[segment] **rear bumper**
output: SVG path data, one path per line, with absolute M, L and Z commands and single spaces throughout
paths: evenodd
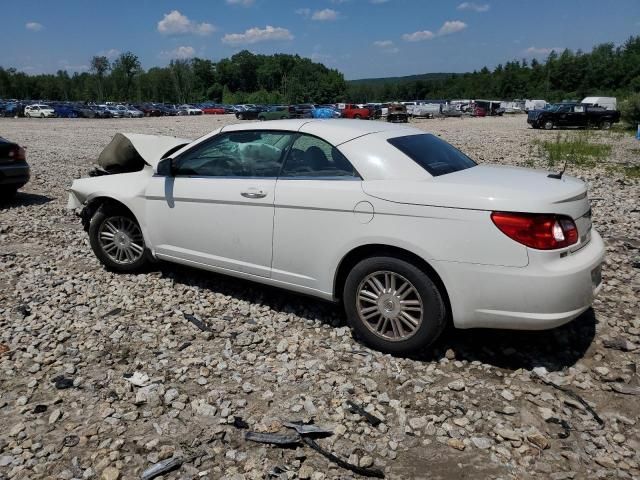
M 28 182 L 30 178 L 30 170 L 28 164 L 25 162 L 13 162 L 10 164 L 0 164 L 0 185 L 5 186 L 9 185 L 16 188 L 20 188 Z
M 494 328 L 524 330 L 542 330 L 557 327 L 574 319 L 589 308 L 601 287 L 600 270 L 604 257 L 604 244 L 599 234 L 593 229 L 591 241 L 583 248 L 562 258 L 558 252 L 531 253 L 529 265 L 523 268 L 491 266 L 449 262 L 437 262 L 450 298 L 454 324 L 458 328 Z

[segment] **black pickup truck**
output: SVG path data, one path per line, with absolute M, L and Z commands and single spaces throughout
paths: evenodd
M 537 110 L 529 111 L 527 121 L 533 128 L 543 128 L 549 130 L 555 127 L 568 127 L 597 128 L 608 129 L 614 123 L 620 122 L 620 112 L 616 110 L 608 110 L 602 107 L 585 104 L 573 103 L 550 104 L 543 110 Z

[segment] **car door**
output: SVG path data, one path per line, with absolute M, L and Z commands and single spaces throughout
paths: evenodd
M 265 277 L 270 276 L 272 254 L 273 210 L 275 183 L 283 158 L 294 136 L 292 132 L 264 131 L 234 131 L 216 135 L 181 154 L 173 160 L 173 175 L 166 177 L 157 175 L 153 177 L 146 192 L 147 204 L 148 232 L 156 255 L 160 258 Z
M 570 119 L 570 115 L 571 107 L 567 105 L 563 105 L 559 107 L 556 113 L 556 119 L 555 123 L 559 126 L 565 126 L 569 125 Z
M 365 223 L 372 218 L 373 211 L 361 187 L 361 178 L 345 156 L 335 147 L 315 136 L 300 134 L 293 143 L 277 181 L 275 201 L 272 279 L 326 292 L 333 280 L 331 266 L 335 264 L 335 255 L 350 242 L 355 229 L 362 228 L 361 220 Z

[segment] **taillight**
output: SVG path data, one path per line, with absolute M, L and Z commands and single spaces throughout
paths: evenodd
M 8 154 L 8 158 L 11 160 L 20 161 L 24 161 L 26 158 L 26 152 L 24 148 L 19 146 L 15 146 L 10 150 Z
M 559 249 L 578 243 L 578 232 L 574 221 L 569 217 L 560 215 L 501 212 L 492 212 L 491 218 L 495 225 L 506 235 L 512 239 L 528 247 L 543 250 Z

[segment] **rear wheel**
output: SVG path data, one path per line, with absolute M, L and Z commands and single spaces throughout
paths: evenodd
M 359 119 L 357 120 L 361 119 L 361 115 L 357 114 L 355 116 L 354 114 L 354 119 Z
M 343 295 L 344 305 L 349 325 L 366 344 L 385 353 L 398 354 L 411 354 L 427 348 L 439 337 L 446 323 L 447 313 L 443 299 L 437 286 L 425 272 L 407 261 L 392 257 L 371 257 L 361 261 L 351 270 L 345 282 Z
M 108 269 L 119 272 L 133 272 L 142 269 L 148 262 L 144 239 L 138 221 L 125 209 L 107 205 L 103 205 L 96 211 L 91 220 L 89 228 L 89 238 L 91 246 L 96 256 Z
M 244 114 L 240 113 L 239 115 L 238 113 L 238 119 L 240 120 L 244 120 Z
M 546 120 L 543 125 L 544 129 L 547 130 L 552 130 L 554 126 L 554 125 L 553 121 L 549 120 Z
M 604 121 L 602 121 L 600 125 L 600 128 L 604 130 L 607 130 L 611 128 L 611 122 L 606 120 Z

